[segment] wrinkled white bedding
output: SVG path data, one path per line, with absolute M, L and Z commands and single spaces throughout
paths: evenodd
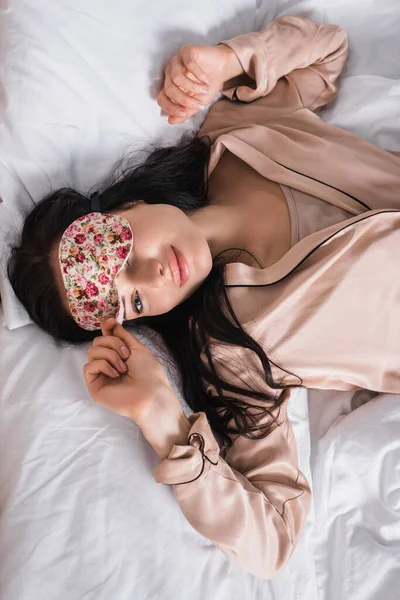
M 2 600 L 31 600 L 41 598 L 63 600 L 149 600 L 154 599 L 273 600 L 317 600 L 387 600 L 398 598 L 400 581 L 400 398 L 386 395 L 354 410 L 349 393 L 294 392 L 290 407 L 302 468 L 313 485 L 314 505 L 293 559 L 272 583 L 257 580 L 234 565 L 187 524 L 169 488 L 155 484 L 150 471 L 158 459 L 133 424 L 92 404 L 86 394 L 81 372 L 86 349 L 59 349 L 33 325 L 21 327 L 27 320 L 1 277 L 4 314 L 1 335 L 0 466 L 0 596 Z M 138 148 L 151 139 L 176 140 L 186 127 L 197 128 L 205 115 L 200 114 L 188 125 L 170 127 L 153 100 L 161 83 L 162 67 L 181 44 L 194 42 L 216 42 L 263 26 L 274 17 L 288 12 L 344 25 L 350 35 L 350 55 L 338 101 L 322 117 L 389 149 L 400 151 L 400 2 L 394 0 L 193 0 L 189 3 L 179 0 L 144 2 L 140 0 L 56 0 L 1 0 L 0 5 L 0 196 L 0 251 L 6 249 L 30 204 L 53 187 L 68 184 L 86 191 L 99 181 L 124 151 Z M 164 355 L 161 344 L 149 335 L 142 339 Z M 171 371 L 171 378 L 179 391 L 179 375 Z
M 1 519 L 0 548 L 1 600 L 35 600 L 39 598 L 67 600 L 144 600 L 158 598 L 165 600 L 187 599 L 240 600 L 281 597 L 295 598 L 298 589 L 308 598 L 315 598 L 314 564 L 306 532 L 291 565 L 273 584 L 256 579 L 234 565 L 214 546 L 195 532 L 185 520 L 170 488 L 157 484 L 152 476 L 152 469 L 159 460 L 134 424 L 95 405 L 88 399 L 81 373 L 81 366 L 85 361 L 85 349 L 60 350 L 31 324 L 13 331 L 3 331 L 7 352 L 1 366 L 7 377 L 1 408 L 2 418 L 1 444 L 2 470 L 0 493 Z M 295 395 L 291 406 L 303 465 L 309 476 L 309 443 L 306 392 Z M 172 380 L 177 382 L 177 374 L 171 373 Z

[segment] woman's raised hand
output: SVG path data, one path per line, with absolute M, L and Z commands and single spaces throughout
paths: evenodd
M 166 371 L 150 350 L 138 341 L 136 337 L 126 330 L 113 319 L 109 319 L 102 326 L 103 337 L 96 337 L 88 351 L 89 362 L 84 365 L 84 377 L 89 393 L 95 402 L 121 415 L 132 419 L 140 428 L 145 437 L 161 458 L 166 458 L 174 444 L 186 444 L 191 425 L 183 412 L 178 398 L 170 386 Z
M 181 47 L 179 51 L 172 59 L 165 69 L 165 79 L 163 88 L 157 98 L 157 102 L 164 111 L 169 114 L 168 122 L 172 124 L 181 123 L 195 114 L 216 98 L 223 85 L 231 76 L 232 66 L 240 72 L 240 64 L 234 53 L 227 45 L 197 46 L 186 45 Z
M 140 426 L 142 422 L 146 420 L 147 414 L 155 409 L 154 404 L 160 401 L 161 392 L 170 387 L 166 371 L 150 350 L 138 341 L 136 337 L 126 330 L 113 319 L 109 319 L 103 324 L 102 331 L 103 335 L 95 338 L 92 345 L 88 351 L 89 362 L 84 365 L 84 377 L 89 393 L 95 402 L 123 416 L 129 417 Z

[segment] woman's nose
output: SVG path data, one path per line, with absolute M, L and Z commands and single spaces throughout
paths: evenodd
M 121 278 L 122 279 L 137 286 L 143 286 L 155 288 L 161 288 L 165 286 L 168 279 L 160 262 L 156 259 L 153 258 L 145 261 L 136 261 L 132 267 L 128 266 L 119 273 L 118 276 L 122 284 Z

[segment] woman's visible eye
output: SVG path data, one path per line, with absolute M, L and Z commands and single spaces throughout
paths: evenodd
M 135 293 L 132 298 L 132 307 L 135 313 L 139 316 L 143 311 L 143 305 L 141 301 L 140 296 L 136 293 Z M 130 258 L 126 261 L 126 265 L 131 268 L 131 258 Z
M 133 297 L 133 301 L 132 303 L 133 309 L 137 315 L 140 315 L 143 311 L 143 307 L 140 297 L 136 292 Z

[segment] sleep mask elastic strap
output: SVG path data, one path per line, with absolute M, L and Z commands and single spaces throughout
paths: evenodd
M 101 198 L 100 194 L 98 190 L 97 190 L 91 194 L 89 198 L 90 200 L 90 212 L 102 212 L 101 209 L 101 204 L 100 202 Z

